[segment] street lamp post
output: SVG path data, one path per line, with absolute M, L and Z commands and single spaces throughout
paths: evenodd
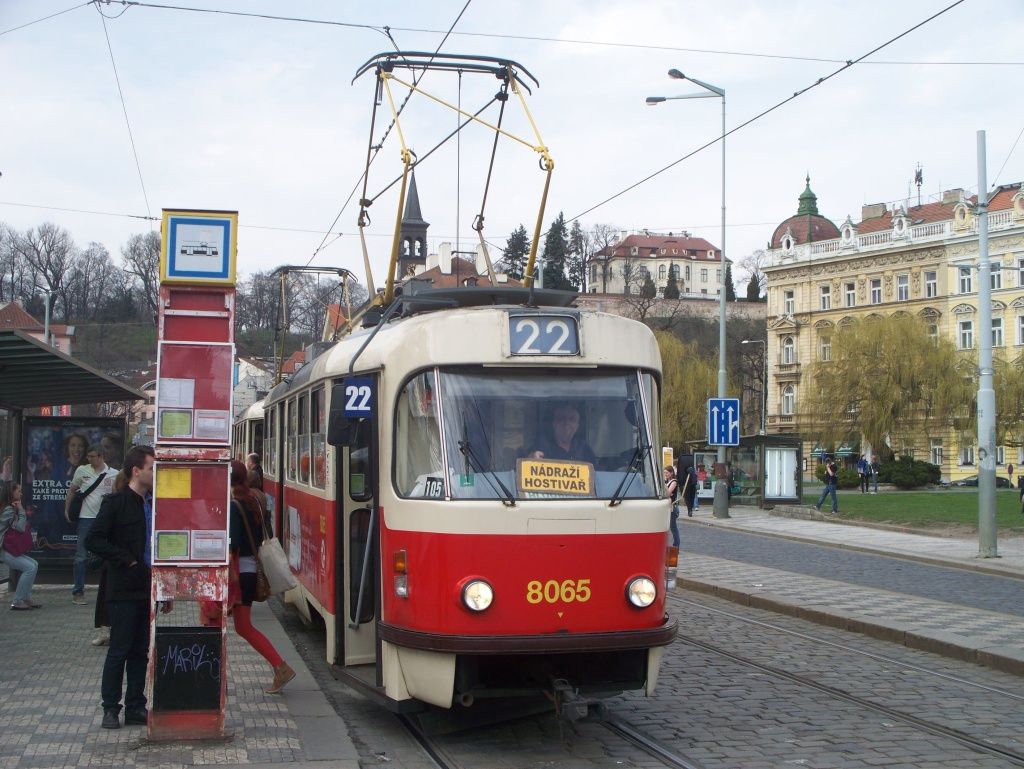
M 721 231 L 720 250 L 721 276 L 719 292 L 719 343 L 718 398 L 727 398 L 726 363 L 726 295 L 725 284 L 726 268 L 725 261 L 726 219 L 726 156 L 725 152 L 726 116 L 726 95 L 724 89 L 683 74 L 680 70 L 672 68 L 667 73 L 673 79 L 686 80 L 704 89 L 706 93 L 685 94 L 671 97 L 653 96 L 646 98 L 646 104 L 653 106 L 666 101 L 703 98 L 721 98 L 722 104 L 721 164 L 722 168 L 721 195 Z M 719 446 L 717 452 L 717 479 L 713 507 L 713 513 L 715 518 L 729 518 L 728 507 L 728 474 L 726 466 L 726 446 Z
M 767 348 L 765 340 L 742 340 L 740 344 L 745 345 L 762 345 L 763 376 L 761 394 L 760 435 L 764 436 L 766 432 L 767 385 L 768 381 Z

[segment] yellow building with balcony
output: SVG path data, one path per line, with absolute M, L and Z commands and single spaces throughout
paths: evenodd
M 977 347 L 980 311 L 991 311 L 994 355 L 1012 362 L 1024 354 L 1024 192 L 1020 183 L 998 187 L 989 203 L 989 248 L 992 266 L 992 308 L 978 308 L 978 234 L 974 206 L 976 199 L 958 189 L 944 192 L 940 201 L 915 206 L 876 204 L 863 206 L 859 223 L 848 217 L 838 226 L 818 212 L 817 201 L 808 180 L 796 213 L 777 227 L 769 244 L 767 265 L 768 383 L 767 432 L 799 434 L 805 442 L 804 456 L 810 456 L 820 440 L 822 429 L 802 406 L 811 383 L 806 373 L 810 362 L 830 359 L 832 334 L 845 324 L 876 315 L 887 315 L 899 311 L 919 315 L 927 324 L 932 335 L 949 337 L 963 351 Z M 914 445 L 889 448 L 939 465 L 944 481 L 977 474 L 975 443 L 959 441 L 952 431 L 940 438 L 921 436 Z M 997 474 L 1006 475 L 1006 464 L 1024 465 L 1024 449 L 999 445 L 997 449 Z M 871 454 L 871 446 L 851 445 L 853 451 Z

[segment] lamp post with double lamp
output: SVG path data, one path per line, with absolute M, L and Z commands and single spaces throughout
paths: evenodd
M 760 435 L 764 436 L 766 433 L 766 418 L 767 396 L 768 373 L 766 340 L 742 340 L 740 345 L 761 345 L 762 349 L 763 373 L 760 415 Z
M 671 96 L 651 96 L 646 98 L 646 103 L 651 106 L 667 101 L 707 98 L 721 98 L 722 106 L 721 162 L 722 168 L 721 193 L 721 230 L 720 249 L 721 277 L 719 291 L 719 343 L 718 398 L 727 398 L 726 363 L 726 296 L 725 283 L 726 267 L 725 263 L 726 215 L 726 162 L 725 145 L 726 123 L 726 95 L 724 89 L 683 74 L 680 70 L 672 68 L 667 72 L 672 79 L 685 80 L 701 88 L 706 92 Z M 716 518 L 728 518 L 728 473 L 726 465 L 726 446 L 719 446 L 717 452 L 718 469 L 713 508 L 713 513 Z

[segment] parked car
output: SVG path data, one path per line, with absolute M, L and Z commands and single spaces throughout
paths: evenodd
M 950 482 L 950 485 L 956 487 L 976 487 L 980 484 L 977 474 Z M 1007 477 L 996 475 L 996 488 L 1012 488 L 1010 481 Z

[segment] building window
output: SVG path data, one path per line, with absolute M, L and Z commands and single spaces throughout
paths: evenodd
M 782 364 L 792 364 L 796 362 L 795 347 L 795 343 L 792 337 L 787 337 L 783 340 L 782 347 Z
M 708 283 L 708 268 L 701 268 L 700 273 L 700 279 L 702 283 Z
M 958 271 L 959 277 L 958 286 L 959 284 L 959 293 L 964 294 L 971 293 L 973 289 L 971 267 L 960 267 Z
M 928 271 L 924 273 L 925 293 L 926 298 L 932 298 L 937 296 L 937 272 L 933 271 Z
M 722 280 L 722 276 L 721 269 L 716 269 L 716 282 L 721 285 Z
M 688 283 L 691 279 L 691 268 L 688 264 L 685 268 L 685 279 Z
M 1005 464 L 1005 446 L 996 446 L 996 464 L 1001 466 Z
M 782 415 L 793 415 L 795 412 L 795 391 L 793 385 L 788 385 L 784 387 L 782 394 Z
M 1017 344 L 1020 345 L 1024 344 L 1024 316 L 1018 316 Z
M 992 340 L 992 347 L 1002 347 L 1004 342 L 1003 329 L 1003 323 L 1002 318 L 994 318 L 991 320 Z
M 943 439 L 931 439 L 930 444 L 930 462 L 933 464 L 941 467 L 943 460 Z
M 1024 259 L 1018 259 L 1017 268 L 1018 266 L 1018 287 L 1024 287 Z
M 670 275 L 678 280 L 679 276 L 679 266 L 674 264 L 670 266 L 669 273 Z
M 872 279 L 870 283 L 870 304 L 880 304 L 882 300 L 882 283 L 881 279 Z
M 974 466 L 974 446 L 962 446 L 960 454 L 960 465 L 965 466 Z
M 831 291 L 830 286 L 820 286 L 820 310 L 829 310 L 831 307 Z
M 845 300 L 847 308 L 856 306 L 856 298 L 855 283 L 850 282 L 845 284 Z
M 958 322 L 958 335 L 959 349 L 965 350 L 973 348 L 973 320 L 963 320 Z
M 791 290 L 784 291 L 784 303 L 783 312 L 787 315 L 793 315 L 795 308 L 794 292 Z
M 1002 274 L 1001 269 L 1002 265 L 998 263 L 992 263 L 990 275 L 991 289 L 996 290 L 1002 288 Z
M 905 301 L 909 300 L 909 275 L 904 274 L 897 276 L 897 301 Z
M 667 266 L 665 264 L 660 265 L 658 270 L 659 280 L 665 280 L 667 275 Z
M 930 323 L 927 327 L 928 335 L 932 338 L 933 343 L 938 344 L 939 332 L 938 325 L 934 323 Z
M 832 348 L 830 336 L 822 336 L 820 340 L 820 359 L 823 361 L 831 361 L 831 350 Z

